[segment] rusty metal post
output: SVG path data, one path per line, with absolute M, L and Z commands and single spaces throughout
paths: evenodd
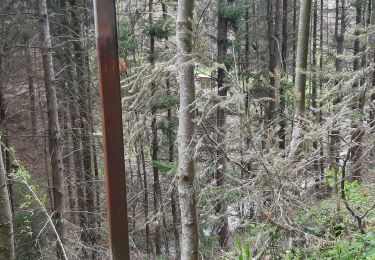
M 118 47 L 116 21 L 115 0 L 94 0 L 94 6 L 97 46 L 98 66 L 102 112 L 102 120 L 103 138 L 105 169 L 107 210 L 108 214 L 109 230 L 109 238 L 112 255 L 113 260 L 129 260 L 129 243 L 126 193 L 126 184 L 124 158 L 124 150 L 123 135 L 120 80 L 118 58 Z

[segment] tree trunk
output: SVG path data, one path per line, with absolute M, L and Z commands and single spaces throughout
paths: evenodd
M 356 19 L 354 36 L 355 36 L 353 52 L 354 57 L 353 66 L 353 70 L 356 71 L 359 69 L 360 63 L 360 58 L 356 56 L 359 54 L 360 50 L 360 41 L 359 37 L 361 33 L 360 26 L 361 28 L 362 22 L 361 24 L 362 18 L 362 1 L 357 1 L 355 2 L 356 16 L 355 14 Z
M 67 108 L 64 108 L 63 115 L 62 123 L 63 125 L 63 138 L 65 141 L 65 143 L 63 151 L 63 160 L 64 170 L 66 177 L 67 188 L 70 213 L 70 219 L 74 221 L 74 214 L 71 213 L 76 209 L 76 202 L 75 197 L 76 197 L 73 191 L 73 186 L 74 181 L 73 177 L 73 173 L 71 150 L 71 139 L 69 122 L 69 118 Z
M 5 170 L 1 147 L 0 148 L 0 250 L 0 259 L 7 259 L 11 260 L 15 259 L 15 252 L 14 243 L 13 228 L 11 207 L 10 203 L 7 183 L 7 179 Z
M 37 120 L 36 115 L 37 117 L 37 111 L 36 107 L 37 107 L 36 103 L 35 88 L 33 75 L 32 62 L 30 52 L 30 48 L 28 39 L 28 35 L 25 40 L 25 44 L 26 62 L 26 66 L 27 74 L 29 89 L 30 111 L 30 116 L 32 132 L 32 133 L 35 137 L 37 133 Z
M 282 31 L 282 58 L 283 70 L 286 74 L 287 71 L 287 67 L 288 51 L 288 0 L 283 0 L 283 4 L 282 6 L 283 10 Z
M 297 44 L 297 0 L 293 0 L 293 60 L 292 64 L 293 74 L 293 85 L 295 85 L 296 71 L 295 73 L 296 67 L 296 62 Z
M 173 227 L 173 231 L 175 239 L 176 246 L 176 250 L 178 250 L 177 247 L 179 247 L 180 243 L 179 242 L 178 221 L 177 211 L 176 186 L 175 182 L 171 182 L 172 187 L 171 194 L 170 193 L 171 199 L 171 207 L 172 213 Z M 168 126 L 168 160 L 170 163 L 174 162 L 174 143 L 175 139 L 173 131 L 172 110 L 171 108 L 168 108 L 167 112 Z M 170 95 L 170 81 L 171 80 L 167 79 L 167 90 L 169 97 Z
M 317 111 L 318 107 L 317 104 L 318 92 L 317 87 L 318 89 L 317 80 L 317 35 L 318 13 L 318 0 L 314 0 L 313 13 L 313 22 L 312 51 L 312 73 L 313 73 L 311 77 L 312 88 L 311 99 L 311 103 L 316 124 L 317 123 L 319 123 L 320 119 L 319 113 Z M 315 181 L 318 182 L 320 181 L 319 164 L 319 160 L 314 161 L 314 169 Z M 313 146 L 314 151 L 318 151 L 318 141 L 314 139 Z
M 84 35 L 81 29 L 81 22 L 79 18 L 79 12 L 80 10 L 76 0 L 69 0 L 70 5 L 71 25 L 72 30 L 74 33 L 73 38 L 76 38 L 73 42 L 74 54 L 74 59 L 76 67 L 77 79 L 77 92 L 79 110 L 77 114 L 79 117 L 79 122 L 77 127 L 81 129 L 79 138 L 82 138 L 82 153 L 83 173 L 85 197 L 85 201 L 87 213 L 85 226 L 82 235 L 82 241 L 90 247 L 95 245 L 96 238 L 95 235 L 94 230 L 96 222 L 95 217 L 94 182 L 93 184 L 92 157 L 92 143 L 90 121 L 91 121 L 90 100 L 91 99 L 90 92 L 89 76 L 87 73 L 87 64 L 85 60 L 85 50 L 80 36 Z M 95 258 L 95 249 L 90 253 L 83 247 L 83 253 L 85 257 Z
M 333 189 L 334 195 L 336 198 L 336 212 L 339 212 L 340 210 L 339 189 L 337 180 L 338 179 L 340 156 L 339 154 L 341 149 L 340 131 L 335 125 L 330 134 L 329 153 L 328 155 L 329 159 L 329 165 L 330 169 L 333 173 L 334 184 Z M 340 0 L 336 0 L 335 30 L 336 50 L 336 58 L 335 63 L 336 73 L 339 74 L 342 72 L 342 56 L 344 52 L 344 37 L 346 24 L 345 21 L 345 0 L 341 0 L 341 16 L 340 13 Z M 338 96 L 339 97 L 333 97 L 333 104 L 335 105 L 339 103 L 342 97 Z M 338 84 L 338 80 L 336 80 L 336 84 Z M 341 25 L 338 24 L 341 20 Z
M 274 27 L 273 4 L 273 0 L 267 0 L 267 20 L 268 40 L 269 62 L 269 68 L 270 74 L 272 73 L 273 74 L 275 59 L 275 53 L 274 49 L 275 49 L 274 33 L 275 29 Z M 270 77 L 270 82 L 271 88 L 267 89 L 267 94 L 271 101 L 269 101 L 265 109 L 265 125 L 269 125 L 273 120 L 274 116 L 274 110 L 276 106 L 275 103 L 276 95 L 275 97 L 276 91 L 274 91 L 274 77 L 272 74 Z M 264 139 L 268 138 L 267 137 L 266 135 Z M 276 43 L 276 47 L 277 49 L 277 45 Z
M 161 224 L 161 187 L 160 183 L 159 170 L 155 163 L 158 159 L 158 131 L 156 123 L 157 123 L 157 109 L 154 105 L 151 108 L 152 119 L 151 124 L 152 137 L 151 148 L 151 154 L 153 174 L 153 186 L 154 208 L 154 213 L 157 219 L 157 222 L 155 228 L 155 235 L 154 239 L 155 245 L 155 251 L 156 255 L 161 255 L 161 243 L 162 239 Z M 150 60 L 152 64 L 154 64 L 155 54 L 155 39 L 153 35 L 150 35 Z M 150 28 L 153 23 L 153 0 L 149 0 L 148 4 L 149 18 L 148 16 Z M 156 85 L 152 82 L 151 87 L 154 95 L 156 90 Z
M 99 175 L 98 155 L 96 146 L 96 142 L 93 142 L 92 146 L 93 152 L 93 163 L 95 182 L 96 182 L 95 187 L 95 193 L 96 205 L 95 203 L 96 208 L 96 212 L 101 212 L 101 198 L 100 193 L 101 195 L 100 188 L 101 184 L 101 179 Z M 101 227 L 102 223 L 101 219 L 99 218 L 97 218 L 97 226 L 100 227 Z M 93 129 L 92 127 L 92 132 L 94 132 Z
M 270 29 L 270 43 L 272 55 L 271 53 L 270 58 L 270 71 L 271 73 L 270 82 L 273 89 L 271 89 L 270 97 L 274 100 L 270 102 L 269 115 L 268 117 L 269 123 L 273 124 L 272 120 L 273 121 L 276 117 L 279 104 L 279 98 L 277 93 L 282 92 L 280 89 L 280 84 L 282 73 L 282 46 L 283 38 L 282 40 L 283 30 L 283 0 L 276 0 L 274 20 L 273 33 Z
M 302 123 L 301 119 L 304 115 L 305 111 L 305 98 L 306 76 L 307 65 L 309 45 L 310 25 L 311 8 L 312 4 L 312 0 L 301 0 L 299 22 L 298 38 L 297 49 L 296 66 L 295 75 L 296 73 L 295 86 L 295 117 L 296 121 L 293 128 L 292 138 L 291 145 L 291 154 L 295 153 L 302 134 Z
M 282 72 L 287 73 L 288 46 L 288 0 L 283 0 L 283 7 L 282 5 L 283 10 L 282 33 Z M 279 92 L 280 96 L 279 113 L 281 117 L 279 123 L 280 129 L 278 134 L 280 139 L 279 144 L 279 148 L 283 150 L 286 148 L 286 121 L 284 113 L 285 113 L 285 87 L 281 81 L 280 86 L 280 90 Z
M 148 190 L 147 173 L 145 160 L 144 155 L 143 146 L 141 146 L 141 155 L 140 153 L 142 163 L 143 173 L 143 178 L 144 198 L 144 209 L 145 219 L 146 239 L 146 250 L 148 254 L 152 251 L 151 241 L 150 236 L 149 217 L 149 205 Z
M 244 71 L 245 77 L 246 82 L 248 80 L 248 76 L 250 71 L 250 34 L 250 12 L 249 7 L 247 7 L 245 13 L 245 63 L 244 61 L 245 65 Z
M 323 50 L 324 52 L 323 45 L 323 24 L 324 18 L 323 20 L 324 10 L 324 0 L 320 0 L 320 26 L 319 47 L 320 52 L 319 65 L 319 70 L 321 74 L 323 70 L 323 57 L 324 55 Z M 321 138 L 320 141 L 320 157 L 319 163 L 320 175 L 320 179 L 324 179 L 324 158 L 323 160 L 324 153 L 324 149 L 323 138 Z M 321 101 L 319 104 L 319 124 L 321 125 L 323 120 L 323 116 L 322 111 L 323 104 Z M 320 77 L 319 82 L 319 94 L 323 96 L 323 79 L 324 78 Z
M 86 205 L 84 186 L 83 167 L 82 145 L 80 136 L 81 136 L 79 121 L 79 114 L 78 109 L 75 103 L 75 100 L 71 100 L 69 106 L 71 123 L 72 135 L 72 140 L 73 158 L 74 168 L 76 183 L 76 187 L 78 206 L 80 226 L 83 230 L 86 225 L 86 218 L 85 213 L 87 208 Z
M 312 46 L 312 73 L 313 73 L 311 78 L 312 84 L 312 92 L 311 103 L 312 107 L 314 110 L 315 117 L 317 118 L 316 114 L 317 104 L 317 33 L 318 13 L 317 0 L 314 0 L 313 15 L 313 25 Z M 316 148 L 318 147 L 313 147 Z
M 336 72 L 339 73 L 342 71 L 342 57 L 344 50 L 344 36 L 346 27 L 345 16 L 345 0 L 341 0 L 341 18 L 340 15 L 340 0 L 336 0 L 336 12 L 335 31 L 335 35 L 337 54 L 335 64 Z M 339 26 L 339 21 L 341 21 L 341 25 Z
M 218 146 L 217 149 L 216 175 L 215 176 L 216 184 L 219 189 L 225 185 L 225 174 L 227 174 L 226 146 L 225 142 L 226 132 L 226 112 L 225 108 L 218 106 L 216 113 L 217 139 Z M 228 33 L 229 22 L 220 9 L 225 8 L 227 4 L 225 0 L 218 0 L 218 6 L 219 10 L 217 26 L 217 59 L 218 63 L 223 63 L 227 59 Z M 229 238 L 229 233 L 228 218 L 226 215 L 227 207 L 222 199 L 218 199 L 215 209 L 217 215 L 221 217 L 218 233 L 220 246 L 225 249 Z M 225 100 L 227 95 L 228 90 L 224 83 L 226 76 L 226 72 L 223 68 L 219 68 L 217 72 L 217 86 L 218 94 L 221 100 Z M 230 0 L 228 2 L 229 5 L 234 2 Z
M 351 179 L 360 181 L 361 177 L 361 170 L 362 166 L 360 161 L 362 154 L 362 136 L 363 138 L 362 122 L 353 122 L 352 126 L 353 132 L 350 140 L 354 143 L 351 152 L 352 168 L 351 175 Z M 356 21 L 355 36 L 353 52 L 354 57 L 353 68 L 354 71 L 358 71 L 360 67 L 360 58 L 358 57 L 360 50 L 360 41 L 359 37 L 361 33 L 360 28 L 362 24 L 362 1 L 356 1 L 355 5 L 356 11 Z M 361 120 L 363 120 L 363 112 L 362 105 L 363 103 L 362 92 L 360 92 L 357 97 L 354 98 L 353 103 L 353 110 L 360 115 Z M 356 82 L 352 87 L 357 88 L 360 82 Z
M 38 7 L 40 23 L 40 28 L 42 47 L 43 67 L 44 71 L 46 92 L 49 136 L 49 148 L 51 159 L 53 182 L 53 198 L 54 212 L 53 217 L 58 234 L 62 243 L 65 244 L 66 231 L 66 227 L 64 219 L 65 210 L 64 181 L 64 177 L 62 157 L 61 137 L 56 94 L 55 83 L 55 78 L 53 64 L 51 39 L 50 36 L 49 23 L 46 0 L 38 0 Z M 59 243 L 57 245 L 57 255 L 60 259 L 63 257 L 62 250 Z
M 179 181 L 178 188 L 180 200 L 181 224 L 182 228 L 181 245 L 181 260 L 198 260 L 198 244 L 199 240 L 198 225 L 198 220 L 196 206 L 196 193 L 194 185 L 195 175 L 194 153 L 196 144 L 194 140 L 195 122 L 194 124 L 195 112 L 194 106 L 195 98 L 195 90 L 194 65 L 188 62 L 192 53 L 193 18 L 194 4 L 194 0 L 180 0 L 178 3 L 176 30 L 177 52 L 179 53 L 178 65 L 178 77 L 180 92 L 179 125 L 178 130 L 178 154 L 179 158 L 178 173 Z
M 15 258 L 14 238 L 13 233 L 12 210 L 9 194 L 7 180 L 7 176 L 4 164 L 1 146 L 0 147 L 0 259 L 5 259 L 14 260 Z M 3 95 L 4 85 L 3 54 L 2 48 L 1 47 L 0 56 L 0 87 L 1 95 Z M 0 119 L 3 120 L 3 118 Z
M 85 214 L 87 210 L 84 187 L 83 164 L 82 144 L 81 131 L 79 121 L 79 92 L 77 84 L 77 74 L 75 60 L 72 59 L 73 55 L 69 45 L 64 51 L 64 56 L 66 64 L 68 68 L 66 72 L 68 84 L 66 87 L 66 93 L 68 100 L 70 119 L 70 124 L 72 147 L 73 162 L 75 179 L 76 180 L 75 184 L 77 196 L 77 208 L 75 208 L 78 212 L 81 230 L 84 230 L 87 224 L 87 220 Z M 68 18 L 70 14 L 67 5 L 66 0 L 60 0 L 60 8 L 63 12 L 61 24 L 62 24 L 61 29 L 65 37 L 67 37 L 66 42 L 71 34 L 69 28 L 71 27 Z M 82 240 L 82 233 L 81 238 Z
M 372 74 L 372 81 L 370 84 L 370 89 L 372 89 L 372 93 L 370 97 L 371 107 L 372 107 L 370 113 L 370 127 L 372 128 L 371 131 L 373 134 L 375 131 L 375 88 L 375 69 Z M 368 5 L 369 9 L 368 11 L 370 19 L 370 23 L 368 24 L 372 25 L 375 24 L 375 10 L 374 12 L 375 6 L 375 2 L 374 0 L 370 0 Z M 372 53 L 373 57 L 372 57 L 374 64 L 375 62 L 375 50 L 373 50 L 373 52 L 369 54 L 371 55 Z M 375 36 L 373 34 L 370 39 L 370 41 L 374 41 L 375 40 Z

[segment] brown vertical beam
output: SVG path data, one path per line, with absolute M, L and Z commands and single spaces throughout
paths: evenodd
M 109 227 L 109 237 L 113 260 L 125 260 L 129 259 L 129 246 L 128 229 L 125 172 L 122 118 L 121 98 L 119 68 L 118 63 L 118 50 L 116 20 L 115 4 L 115 0 L 94 0 L 94 7 L 97 44 L 98 65 L 102 111 L 102 121 L 104 153 L 106 185 L 107 207 Z

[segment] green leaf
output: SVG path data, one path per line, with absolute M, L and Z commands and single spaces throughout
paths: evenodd
M 157 109 L 166 109 L 171 108 L 179 104 L 179 97 L 176 95 L 170 95 L 166 96 L 164 95 L 160 95 L 158 96 L 154 96 L 151 102 L 151 105 Z
M 167 38 L 174 33 L 173 22 L 169 19 L 161 18 L 153 23 L 149 28 L 149 32 L 150 36 L 152 36 L 158 39 L 163 39 Z
M 177 168 L 177 163 L 175 162 L 167 162 L 159 160 L 153 160 L 152 163 L 153 166 L 156 167 L 161 170 L 166 172 L 174 170 Z

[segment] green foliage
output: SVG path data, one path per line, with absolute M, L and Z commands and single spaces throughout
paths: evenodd
M 339 242 L 332 246 L 321 249 L 319 252 L 315 252 L 311 253 L 308 259 L 338 259 L 349 260 L 356 259 L 360 260 L 371 259 L 375 259 L 375 234 L 371 232 L 367 232 L 369 233 L 363 234 L 358 233 L 346 240 L 339 241 Z
M 274 227 L 269 225 L 250 223 L 246 226 L 243 221 L 241 226 L 236 231 L 236 238 L 232 246 L 233 250 L 227 252 L 227 259 L 249 260 L 253 258 L 256 253 L 253 253 L 252 244 L 258 244 L 257 251 L 258 252 L 268 249 L 269 244 L 263 242 L 269 241 L 277 238 L 278 233 Z
M 170 122 L 164 119 L 159 122 L 158 123 L 158 128 L 167 136 L 167 140 L 165 140 L 169 142 L 165 145 L 165 148 L 169 149 L 169 143 L 171 142 L 173 143 L 175 139 L 175 132 L 177 125 L 177 123 L 172 121 L 173 122 Z
M 329 223 L 329 220 L 327 220 L 327 215 L 322 211 L 320 218 L 322 220 L 317 223 L 314 222 L 316 221 L 311 221 L 311 219 L 313 219 L 318 215 L 316 210 L 313 208 L 308 212 L 307 212 L 303 210 L 302 209 L 297 212 L 297 217 L 296 221 L 299 225 L 303 225 L 305 223 L 311 223 L 311 225 L 305 225 L 305 229 L 311 233 L 318 235 L 323 235 L 327 228 L 327 223 Z
M 351 182 L 345 182 L 345 186 L 344 188 L 347 199 L 351 202 L 356 203 L 366 204 L 367 203 L 369 199 L 367 195 L 363 193 L 359 190 L 359 184 L 357 180 L 355 180 Z
M 120 57 L 127 57 L 129 52 L 135 51 L 138 47 L 138 44 L 134 41 L 129 39 L 128 41 L 120 42 L 119 45 L 119 51 Z
M 31 210 L 27 210 L 23 209 L 22 211 L 18 211 L 15 215 L 13 221 L 14 227 L 14 231 L 17 244 L 17 259 L 23 260 L 24 259 L 40 259 L 41 254 L 36 242 L 38 239 L 38 231 L 42 228 L 39 224 L 44 224 L 40 222 L 42 216 L 38 214 Z M 42 238 L 39 238 L 39 243 L 43 243 Z
M 148 57 L 148 61 L 153 64 L 154 63 L 155 63 L 159 56 L 159 54 L 157 53 L 152 53 L 154 54 L 150 54 Z
M 365 204 L 367 203 L 369 199 L 367 195 L 361 192 L 359 188 L 359 184 L 357 180 L 353 180 L 355 181 L 345 181 L 344 188 L 346 199 L 350 202 L 358 204 Z M 326 177 L 327 183 L 330 188 L 333 188 L 334 183 L 334 179 L 333 177 L 334 173 L 334 169 L 327 169 L 326 172 Z M 340 176 L 342 171 L 338 171 L 338 176 Z
M 131 24 L 127 22 L 120 22 L 118 31 L 119 51 L 119 56 L 122 57 L 127 57 L 129 52 L 131 52 L 135 51 L 138 47 L 138 45 L 134 38 L 130 35 L 132 35 L 131 30 Z
M 303 253 L 301 249 L 297 247 L 292 250 L 288 250 L 280 255 L 282 259 L 289 260 L 302 260 L 303 258 Z
M 13 170 L 10 175 L 11 178 L 15 181 L 27 183 L 31 180 L 31 176 L 26 167 L 22 165 L 18 165 L 18 166 L 17 170 Z
M 236 240 L 236 251 L 237 249 L 236 257 L 237 255 L 236 259 L 241 260 L 250 260 L 251 258 L 251 254 L 250 245 L 248 242 L 242 243 L 241 239 L 238 237 Z
M 157 160 L 153 160 L 152 163 L 153 166 L 156 167 L 161 170 L 165 172 L 167 172 L 174 171 L 177 167 L 177 162 L 168 162 Z
M 205 182 L 203 181 L 202 180 L 201 186 L 205 186 L 205 192 L 201 194 L 202 198 L 202 202 L 209 204 L 215 204 L 219 198 L 223 204 L 228 205 L 234 202 L 238 198 L 239 194 L 239 192 L 234 190 L 230 191 L 224 186 L 219 187 L 217 186 L 207 186 Z M 214 172 L 215 168 L 212 167 L 210 172 Z
M 372 231 L 365 234 L 357 233 L 345 240 L 341 240 L 334 244 L 330 246 L 326 246 L 312 252 L 304 253 L 302 249 L 297 247 L 292 250 L 288 250 L 284 253 L 280 254 L 281 258 L 287 260 L 303 260 L 301 259 L 316 260 L 325 259 L 330 260 L 334 260 L 338 259 L 343 260 L 366 260 L 375 259 L 375 235 Z
M 199 226 L 199 233 L 200 245 L 200 249 L 204 255 L 205 255 L 208 257 L 212 256 L 212 252 L 211 249 L 218 245 L 218 237 L 214 235 L 208 234 L 210 235 L 205 234 L 205 230 L 212 228 L 211 226 L 208 226 L 206 222 L 201 222 Z
M 174 34 L 174 28 L 172 20 L 163 18 L 161 18 L 153 23 L 148 29 L 149 35 L 154 37 L 158 39 L 165 39 Z
M 328 187 L 333 188 L 334 184 L 334 169 L 330 168 L 328 168 L 325 170 L 325 174 L 326 182 L 328 186 Z
M 281 81 L 281 85 L 283 86 L 284 90 L 284 98 L 286 105 L 293 105 L 294 101 L 294 93 L 293 78 L 291 77 L 283 77 Z
M 355 111 L 351 111 L 350 116 L 351 120 L 355 122 L 361 122 L 363 116 L 361 111 L 353 110 Z
M 361 5 L 367 2 L 364 1 L 366 0 L 350 0 L 349 3 L 354 6 L 357 5 Z
M 226 58 L 220 61 L 219 62 L 224 64 L 227 70 L 229 71 L 233 69 L 235 65 L 235 62 L 233 58 Z
M 240 1 L 233 3 L 229 4 L 225 3 L 225 4 L 221 3 L 219 6 L 219 10 L 218 15 L 223 18 L 224 18 L 231 23 L 232 27 L 236 30 L 240 27 L 242 19 L 245 13 L 248 6 L 248 3 L 244 1 Z
M 165 109 L 172 108 L 179 104 L 179 96 L 175 95 L 156 95 L 158 96 L 154 96 L 151 102 L 151 106 L 155 107 L 157 109 Z
M 34 197 L 25 185 L 27 185 L 37 193 L 40 189 L 39 185 L 31 184 L 32 179 L 30 174 L 27 169 L 16 160 L 13 163 L 17 164 L 17 169 L 12 171 L 10 175 L 13 181 L 16 182 L 26 184 L 24 185 L 14 185 L 14 195 L 17 199 L 19 210 L 15 211 L 14 217 L 13 219 L 14 231 L 17 247 L 17 259 L 40 259 L 41 257 L 40 246 L 47 243 L 48 236 L 40 236 L 41 230 L 47 231 L 49 229 L 45 227 L 46 216 L 44 212 L 36 210 L 38 207 Z M 45 203 L 47 197 L 40 195 L 40 200 Z

